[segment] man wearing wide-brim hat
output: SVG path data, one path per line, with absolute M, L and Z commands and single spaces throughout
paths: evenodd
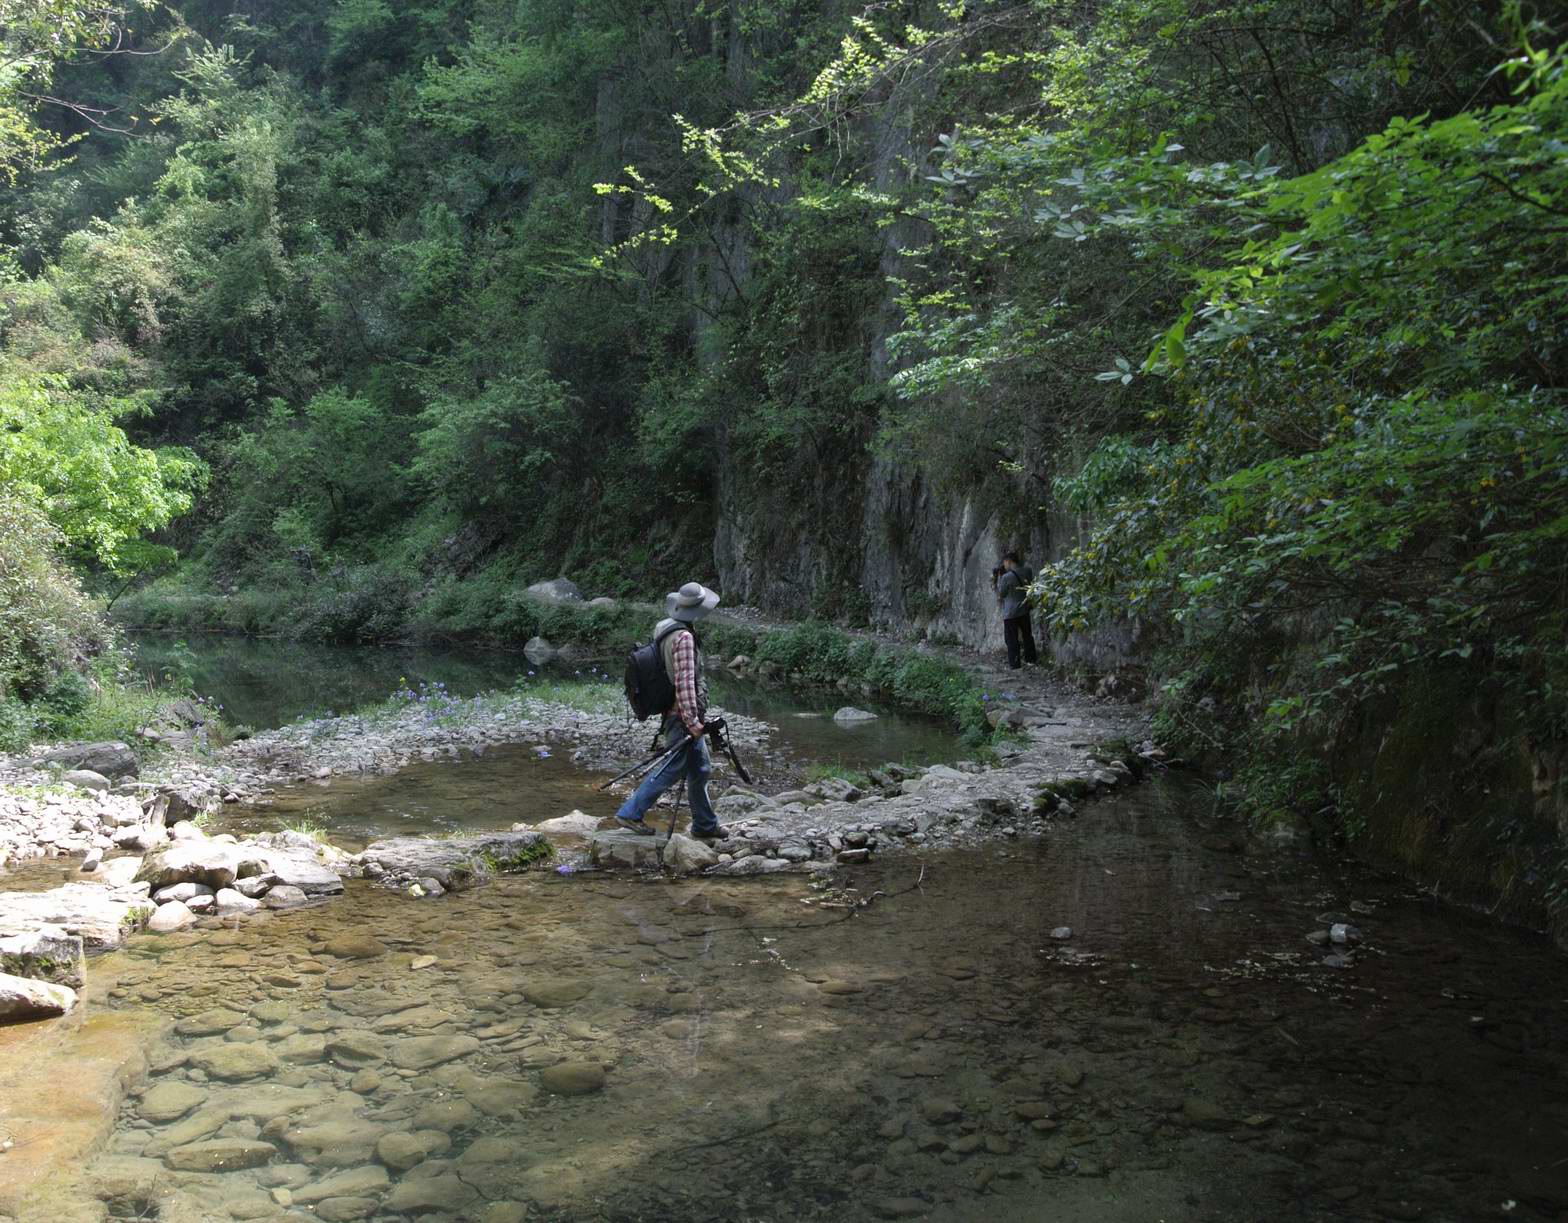
M 654 639 L 675 694 L 672 706 L 664 712 L 660 733 L 666 748 L 685 743 L 658 769 L 645 778 L 616 814 L 620 825 L 648 836 L 655 832 L 645 817 L 662 793 L 685 778 L 692 812 L 691 834 L 705 840 L 723 839 L 727 834 L 719 824 L 706 789 L 711 772 L 711 755 L 704 734 L 708 701 L 701 654 L 693 627 L 719 604 L 719 594 L 696 582 L 689 582 L 666 596 L 666 618 L 656 626 Z

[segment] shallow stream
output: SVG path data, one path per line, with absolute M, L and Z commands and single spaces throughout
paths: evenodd
M 814 893 L 803 879 L 662 882 L 545 871 L 422 903 L 362 883 L 322 906 L 174 936 L 143 935 L 94 966 L 96 1004 L 157 1009 L 177 1021 L 142 1102 L 129 1102 L 99 1171 L 188 1142 L 222 1139 L 258 1167 L 171 1174 L 212 1218 L 484 1218 L 493 1203 L 525 1203 L 539 1217 L 658 1220 L 928 1217 L 971 1220 L 1553 1219 L 1568 1208 L 1568 1029 L 1562 1022 L 1568 967 L 1545 943 L 1360 877 L 1337 879 L 1310 862 L 1236 853 L 1191 817 L 1196 791 L 1162 782 L 1099 805 L 1040 840 L 922 858 L 889 855 L 849 876 L 854 894 Z M 1302 936 L 1330 914 L 1354 913 L 1368 940 L 1353 968 L 1330 969 Z M 427 781 L 425 801 L 438 804 L 444 775 L 459 802 L 471 764 L 452 764 Z M 141 1111 L 168 1098 L 191 1108 L 180 1121 L 153 1123 Z M 121 1217 L 144 1217 L 145 1203 L 121 1201 Z M 211 1145 L 169 1162 L 198 1166 Z

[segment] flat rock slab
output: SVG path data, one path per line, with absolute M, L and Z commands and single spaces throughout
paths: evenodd
M 319 861 L 311 851 L 303 849 L 259 848 L 249 844 L 241 844 L 240 878 L 261 876 L 267 879 L 271 888 L 296 888 L 307 897 L 334 895 L 344 891 L 343 879 L 333 870 Z
M 111 888 L 95 883 L 70 883 L 45 892 L 0 892 L 0 936 L 8 939 L 20 935 L 33 935 L 46 928 L 80 938 L 85 952 L 93 954 L 119 947 L 127 934 L 139 928 L 153 910 L 145 887 L 134 885 L 122 888 Z
M 548 839 L 532 829 L 435 839 L 431 838 L 401 837 L 372 843 L 358 857 L 367 868 L 378 868 L 390 882 L 434 878 L 447 890 L 460 890 L 484 881 L 496 873 L 510 873 L 522 870 L 551 853 Z
M 32 763 L 39 766 L 54 765 L 68 770 L 89 771 L 111 779 L 138 776 L 139 762 L 133 750 L 123 742 L 105 741 L 101 742 L 70 744 L 45 754 Z

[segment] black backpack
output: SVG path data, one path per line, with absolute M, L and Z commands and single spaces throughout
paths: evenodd
M 669 635 L 687 628 L 685 624 L 677 624 L 654 637 L 652 642 L 638 646 L 629 653 L 624 676 L 625 695 L 632 712 L 639 722 L 655 715 L 662 715 L 674 705 L 676 697 L 674 685 L 665 668 L 662 653 L 662 642 Z

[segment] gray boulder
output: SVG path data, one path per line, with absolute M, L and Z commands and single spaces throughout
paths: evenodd
M 265 879 L 267 888 L 284 887 L 296 888 L 310 896 L 334 895 L 344 890 L 341 876 L 317 858 L 314 848 L 267 848 L 248 843 L 242 846 L 241 874 L 245 883 L 252 878 Z
M 527 588 L 527 593 L 531 598 L 552 602 L 582 602 L 582 595 L 578 586 L 564 577 L 533 584 Z
M 578 810 L 574 810 L 565 815 L 546 820 L 532 826 L 532 830 L 546 834 L 560 834 L 580 836 L 588 836 L 597 831 L 600 822 L 599 818 Z M 529 830 L 527 825 L 514 826 L 514 831 Z
M 61 779 L 63 783 L 82 789 L 100 792 L 107 792 L 112 784 L 108 778 L 99 773 L 85 769 L 77 769 L 66 772 Z
M 175 900 L 159 905 L 147 923 L 147 928 L 154 933 L 169 933 L 193 924 L 196 920 L 196 915 L 184 902 Z
M 863 790 L 843 778 L 830 778 L 823 779 L 805 787 L 805 793 L 829 801 L 855 802 L 863 796 Z
M 866 710 L 851 706 L 846 706 L 837 710 L 833 716 L 834 721 L 840 724 L 865 722 L 878 719 L 879 715 Z
M 678 833 L 670 837 L 664 853 L 664 864 L 677 874 L 695 874 L 718 864 L 718 853 L 708 845 L 691 837 Z
M 139 762 L 133 750 L 126 743 L 115 741 L 70 744 L 45 754 L 34 763 L 41 765 L 54 765 L 67 770 L 91 771 L 111 780 L 139 775 Z
M 186 840 L 168 844 L 145 858 L 135 877 L 137 882 L 146 882 L 154 890 L 184 882 L 202 883 L 216 890 L 230 886 L 237 876 L 241 858 L 239 848 L 226 842 L 210 840 Z
M 76 992 L 68 987 L 28 978 L 0 974 L 0 1024 L 24 1022 L 63 1015 L 74 1007 L 77 997 Z

